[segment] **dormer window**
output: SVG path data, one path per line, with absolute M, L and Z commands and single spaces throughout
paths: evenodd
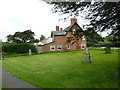
M 76 34 L 76 30 L 74 29 L 72 30 L 73 34 Z

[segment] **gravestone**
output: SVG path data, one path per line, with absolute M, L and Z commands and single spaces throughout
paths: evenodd
M 91 63 L 90 53 L 89 52 L 87 47 L 86 49 L 86 53 L 84 53 L 84 60 L 81 62 L 86 63 Z
M 33 54 L 31 53 L 31 49 L 29 49 L 29 55 Z

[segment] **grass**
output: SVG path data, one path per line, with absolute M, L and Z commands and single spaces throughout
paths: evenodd
M 2 61 L 0 59 L 0 90 L 2 89 Z
M 36 55 L 26 56 L 8 57 L 7 56 L 3 62 L 3 65 L 5 69 L 15 76 L 32 84 L 36 86 L 36 87 L 45 88 L 117 88 L 118 86 L 118 80 L 116 76 L 114 75 L 117 69 L 118 65 L 118 51 L 114 51 L 110 54 L 106 54 L 105 55 L 104 50 L 99 50 L 95 49 L 97 50 L 90 50 L 92 63 L 82 63 L 83 59 L 83 53 L 85 53 L 85 51 L 84 50 L 73 52 L 74 51 L 68 52 L 61 52 L 45 53 Z

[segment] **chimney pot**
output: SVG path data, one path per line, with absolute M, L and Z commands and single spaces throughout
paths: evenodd
M 60 28 L 60 32 L 61 31 L 64 29 Z
M 56 26 L 56 31 L 59 31 L 59 26 Z

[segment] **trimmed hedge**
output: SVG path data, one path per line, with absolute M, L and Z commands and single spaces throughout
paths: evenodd
M 110 42 L 100 42 L 96 43 L 88 42 L 88 47 L 92 47 L 90 46 L 95 47 L 116 47 L 116 45 L 114 43 Z
M 34 45 L 26 43 L 25 44 L 21 43 L 22 44 L 3 44 L 2 48 L 3 52 L 16 53 L 28 53 L 28 52 L 30 48 L 33 53 L 37 53 L 36 47 Z

